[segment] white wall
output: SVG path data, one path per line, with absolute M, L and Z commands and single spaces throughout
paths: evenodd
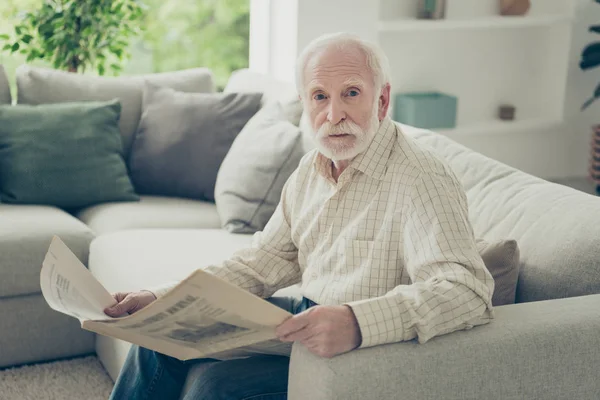
M 258 72 L 266 73 L 278 79 L 293 82 L 295 78 L 295 65 L 296 57 L 309 42 L 322 34 L 342 31 L 354 33 L 368 39 L 377 40 L 378 1 L 368 0 L 251 0 L 250 51 L 250 68 Z

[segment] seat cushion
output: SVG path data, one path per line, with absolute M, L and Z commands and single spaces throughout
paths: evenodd
M 9 82 L 4 67 L 0 64 L 0 104 L 11 104 L 12 101 Z
M 196 269 L 225 260 L 235 251 L 251 244 L 252 235 L 233 234 L 221 229 L 150 229 L 146 230 L 131 230 L 106 234 L 96 238 L 90 248 L 89 269 L 109 291 L 127 291 L 155 287 L 170 282 L 182 280 Z
M 237 250 L 250 245 L 252 240 L 252 234 L 234 234 L 221 229 L 207 229 L 193 230 L 189 229 L 171 230 L 167 229 L 157 230 L 148 229 L 115 232 L 97 237 L 90 246 L 89 268 L 95 277 L 111 292 L 136 290 L 157 287 L 167 283 L 180 281 L 196 269 L 225 260 Z M 110 375 L 115 380 L 125 360 L 131 344 L 110 337 L 98 336 L 96 344 L 97 354 Z M 300 297 L 298 286 L 281 289 L 274 295 Z M 193 366 L 186 385 L 188 389 L 191 380 L 201 371 L 201 366 Z
M 87 263 L 89 245 L 94 236 L 93 232 L 83 223 L 65 212 L 54 207 L 23 205 L 14 205 L 0 204 L 0 298 L 41 292 L 40 287 L 40 272 L 41 266 L 53 236 L 58 235 L 83 263 Z
M 124 230 L 147 228 L 196 228 L 205 229 L 220 228 L 221 224 L 215 204 L 209 202 L 168 197 L 146 196 L 141 196 L 140 202 L 131 203 L 106 203 L 86 208 L 75 212 L 74 215 L 86 224 L 98 235 Z
M 450 164 L 466 191 L 469 205 L 469 216 L 474 228 L 476 237 L 491 241 L 507 238 L 515 239 L 519 246 L 521 262 L 516 297 L 516 303 L 600 293 L 600 198 L 557 184 L 533 176 L 486 157 L 455 142 L 443 135 L 399 124 L 404 133 L 416 138 L 418 142 L 431 147 Z
M 119 125 L 123 138 L 124 155 L 128 156 L 136 129 L 139 122 L 142 110 L 142 94 L 145 80 L 157 85 L 181 91 L 199 93 L 207 93 L 214 92 L 213 76 L 210 70 L 203 68 L 198 68 L 179 71 L 132 76 L 114 77 L 99 77 L 88 75 L 76 74 L 45 68 L 40 68 L 23 65 L 17 68 L 18 104 L 40 104 L 79 101 L 106 101 L 118 98 L 122 105 L 122 111 Z

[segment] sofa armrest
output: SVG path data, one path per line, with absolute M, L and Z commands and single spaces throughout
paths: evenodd
M 600 383 L 598 368 L 600 364 L 600 295 L 585 296 L 495 307 L 496 318 L 489 324 L 437 337 L 422 345 L 414 341 L 384 345 L 357 350 L 329 359 L 320 358 L 308 352 L 304 346 L 296 343 L 293 348 L 290 367 L 289 396 L 290 400 L 428 399 L 599 399 Z

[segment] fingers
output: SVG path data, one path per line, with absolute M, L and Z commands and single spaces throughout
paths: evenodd
M 121 302 L 130 292 L 116 292 L 118 293 L 114 293 L 113 296 L 117 301 L 117 302 Z
M 281 341 L 288 342 L 292 342 L 296 341 L 305 344 L 313 338 L 319 335 L 310 327 L 305 327 L 305 328 L 280 338 Z
M 134 310 L 138 306 L 139 302 L 136 296 L 134 296 L 134 293 L 118 293 L 113 296 L 117 299 L 118 303 L 104 310 L 106 314 L 112 317 L 116 317 L 127 313 Z
M 275 332 L 278 338 L 281 339 L 293 333 L 301 330 L 305 328 L 310 322 L 310 309 L 299 314 L 293 316 L 289 318 L 278 326 Z

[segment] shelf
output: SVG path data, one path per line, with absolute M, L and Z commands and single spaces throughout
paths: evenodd
M 555 24 L 571 22 L 572 20 L 569 16 L 561 15 L 551 16 L 526 16 L 522 17 L 518 16 L 511 17 L 497 16 L 483 18 L 460 20 L 447 20 L 449 19 L 437 20 L 402 19 L 379 22 L 379 32 L 399 32 L 422 31 L 485 29 L 499 29 L 525 27 L 542 27 L 555 25 Z
M 524 120 L 505 121 L 499 120 L 465 125 L 452 129 L 433 129 L 433 131 L 446 135 L 450 137 L 455 136 L 479 136 L 500 135 L 530 131 L 557 130 L 555 129 L 564 123 L 560 120 L 546 119 L 528 119 Z

